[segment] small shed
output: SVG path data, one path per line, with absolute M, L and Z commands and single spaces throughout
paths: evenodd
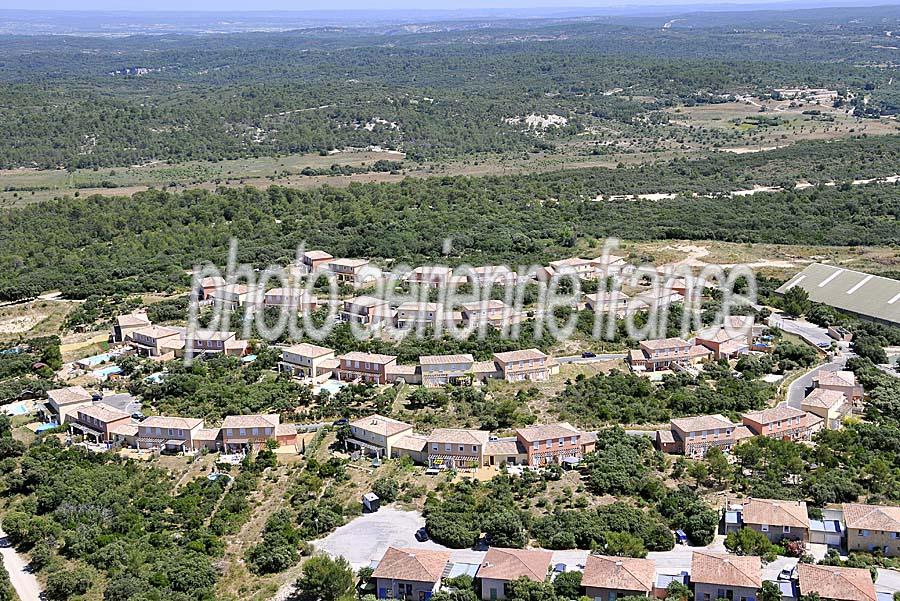
M 369 492 L 364 495 L 362 501 L 365 511 L 370 513 L 378 511 L 380 507 L 380 498 L 373 492 Z

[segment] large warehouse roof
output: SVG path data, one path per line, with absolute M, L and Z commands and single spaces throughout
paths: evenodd
M 797 285 L 808 293 L 810 300 L 878 321 L 900 325 L 900 281 L 883 277 L 834 266 L 816 263 L 810 265 L 779 288 L 776 292 L 782 294 Z

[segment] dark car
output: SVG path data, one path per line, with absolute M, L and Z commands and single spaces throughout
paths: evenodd
M 344 426 L 349 424 L 349 420 L 346 418 L 341 418 L 339 419 L 334 421 L 332 425 L 336 427 L 339 427 Z
M 582 359 L 583 358 L 592 358 L 597 357 L 595 353 L 590 351 L 586 351 L 581 354 Z
M 415 536 L 416 540 L 420 542 L 425 542 L 429 540 L 429 536 L 425 527 L 422 527 L 416 531 Z

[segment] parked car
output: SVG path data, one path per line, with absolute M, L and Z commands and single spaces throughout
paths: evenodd
M 432 467 L 425 469 L 425 475 L 430 475 L 428 476 L 436 475 L 440 474 L 441 470 L 438 468 Z
M 581 357 L 584 358 L 595 358 L 596 354 L 594 352 L 588 351 L 584 351 L 586 352 L 582 352 Z
M 132 419 L 136 420 L 137 421 L 142 421 L 147 418 L 146 417 L 142 412 L 136 412 L 131 415 Z
M 341 427 L 349 424 L 349 419 L 347 418 L 341 418 L 339 419 L 334 421 L 332 425 L 336 427 Z
M 416 531 L 415 536 L 416 540 L 420 542 L 425 542 L 429 540 L 429 536 L 425 527 L 422 527 Z

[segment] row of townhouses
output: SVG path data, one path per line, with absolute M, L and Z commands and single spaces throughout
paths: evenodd
M 856 551 L 880 554 L 886 557 L 900 557 L 900 507 L 845 503 L 838 508 L 825 508 L 820 519 L 809 518 L 806 502 L 796 501 L 749 498 L 737 503 L 727 504 L 724 513 L 724 524 L 726 533 L 744 528 L 749 528 L 765 535 L 775 544 L 785 539 L 825 545 L 850 552 Z
M 475 361 L 471 354 L 420 356 L 418 365 L 397 365 L 397 356 L 372 353 L 352 352 L 337 356 L 333 349 L 307 343 L 301 343 L 283 349 L 279 370 L 301 379 L 319 383 L 334 377 L 340 380 L 367 382 L 381 385 L 403 381 L 409 384 L 421 384 L 427 387 L 439 387 L 451 384 L 467 384 L 492 378 L 499 378 L 510 382 L 523 381 L 544 381 L 559 371 L 559 365 L 555 360 L 537 349 L 527 349 L 496 353 L 491 361 Z
M 671 419 L 669 430 L 656 431 L 656 444 L 661 451 L 669 453 L 681 453 L 694 458 L 704 457 L 711 448 L 716 447 L 726 452 L 730 451 L 741 441 L 752 436 L 761 436 L 798 441 L 810 440 L 815 433 L 822 429 L 841 429 L 844 419 L 852 412 L 853 406 L 862 404 L 863 390 L 852 371 L 827 371 L 821 370 L 813 378 L 814 387 L 802 402 L 800 410 L 785 403 L 772 408 L 744 413 L 740 423 L 735 423 L 720 414 Z
M 674 581 L 689 585 L 696 601 L 714 601 L 720 599 L 736 601 L 755 601 L 763 582 L 761 558 L 752 556 L 737 556 L 696 550 L 692 555 L 690 571 L 671 575 L 659 571 L 654 560 L 589 554 L 582 565 L 571 568 L 582 572 L 581 585 L 583 595 L 594 601 L 612 601 L 624 597 L 665 598 L 668 585 Z M 457 571 L 448 552 L 419 548 L 388 548 L 373 570 L 372 578 L 377 599 L 403 599 L 407 601 L 425 601 L 440 590 L 442 578 Z M 492 547 L 485 554 L 475 573 L 482 599 L 488 601 L 505 600 L 510 583 L 522 578 L 538 582 L 550 580 L 571 566 L 553 563 L 553 552 L 539 549 L 511 549 Z M 838 601 L 877 601 L 876 591 L 868 570 L 800 563 L 794 580 L 779 583 L 783 599 L 794 599 L 815 593 L 820 597 Z
M 233 356 L 243 356 L 248 352 L 249 342 L 238 338 L 235 332 L 194 332 L 189 339 L 188 328 L 182 327 L 159 326 L 152 323 L 143 311 L 117 316 L 112 331 L 112 341 L 129 345 L 137 355 L 161 361 L 165 361 L 190 355 L 195 357 L 222 354 Z
M 503 438 L 493 437 L 488 431 L 469 429 L 439 428 L 426 435 L 415 433 L 411 424 L 376 414 L 350 422 L 348 444 L 367 453 L 394 458 L 409 457 L 415 462 L 433 467 L 456 469 L 473 469 L 485 466 L 516 465 L 541 466 L 555 464 L 576 463 L 587 453 L 593 451 L 596 443 L 596 434 L 584 432 L 567 423 L 529 426 L 517 429 L 513 437 Z

